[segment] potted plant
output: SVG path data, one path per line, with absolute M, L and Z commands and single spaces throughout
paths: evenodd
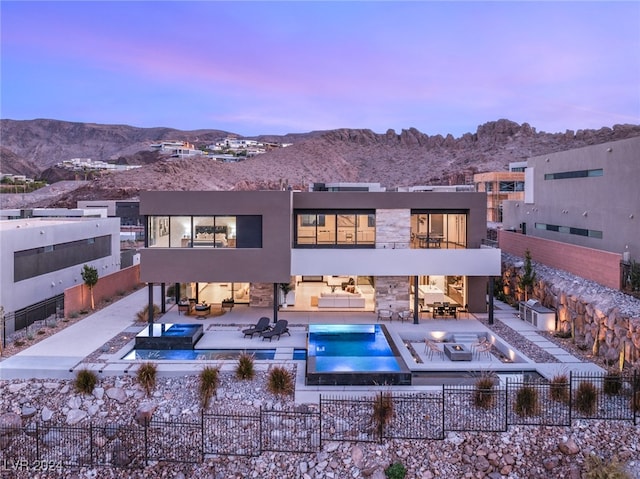
M 229 297 L 222 300 L 222 305 L 220 306 L 224 309 L 225 308 L 233 309 L 234 304 L 234 300 L 233 297 Z
M 286 308 L 287 306 L 287 297 L 288 293 L 292 290 L 291 284 L 289 283 L 280 283 L 279 287 L 282 292 L 283 296 L 281 303 L 281 307 Z

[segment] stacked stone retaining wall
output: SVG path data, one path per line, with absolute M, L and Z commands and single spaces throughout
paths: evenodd
M 594 355 L 602 357 L 610 364 L 623 364 L 640 367 L 640 300 L 618 291 L 560 270 L 556 270 L 535 262 L 535 257 L 532 262 L 536 275 L 536 279 L 533 289 L 528 295 L 528 299 L 535 298 L 544 306 L 555 310 L 557 319 L 557 331 L 571 335 L 578 346 L 592 351 Z M 502 281 L 505 288 L 502 293 L 514 304 L 525 299 L 524 293 L 519 290 L 518 281 L 523 271 L 524 259 L 504 253 L 502 257 Z

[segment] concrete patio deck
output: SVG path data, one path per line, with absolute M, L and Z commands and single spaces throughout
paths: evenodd
M 89 366 L 105 375 L 127 374 L 135 370 L 137 361 L 125 361 L 121 359 L 133 346 L 133 338 L 144 326 L 134 322 L 135 313 L 147 305 L 148 293 L 145 288 L 119 300 L 11 357 L 0 360 L 0 379 L 48 378 L 71 379 L 79 367 L 87 367 L 84 359 L 118 334 L 125 332 L 131 334 L 131 342 L 115 353 L 103 353 L 100 364 Z M 499 368 L 503 371 L 535 370 L 547 377 L 568 370 L 584 372 L 602 372 L 598 366 L 578 359 L 537 333 L 534 327 L 518 319 L 512 307 L 496 301 L 495 317 L 557 358 L 559 363 L 534 363 L 512 347 L 525 361 L 521 363 L 504 364 L 495 356 L 474 357 L 470 362 L 451 361 L 443 356 L 428 357 L 424 349 L 424 338 L 435 332 L 445 332 L 450 336 L 466 336 L 467 342 L 472 335 L 486 335 L 507 344 L 471 315 L 469 319 L 447 320 L 421 319 L 419 323 L 394 321 L 383 323 L 400 350 L 403 358 L 412 371 L 422 373 L 433 371 L 484 371 Z M 158 321 L 165 323 L 198 323 L 204 326 L 204 335 L 197 345 L 199 349 L 275 349 L 277 361 L 291 361 L 293 349 L 306 349 L 307 327 L 310 323 L 338 324 L 377 323 L 377 315 L 372 312 L 309 312 L 281 310 L 277 318 L 288 320 L 291 334 L 269 342 L 259 337 L 245 338 L 241 331 L 253 324 L 262 316 L 272 317 L 272 309 L 238 305 L 221 316 L 202 318 L 179 314 L 176 304 L 167 304 L 167 311 Z M 296 390 L 296 402 L 312 400 L 322 391 L 371 391 L 376 387 L 324 386 L 307 387 L 304 383 L 304 361 L 299 361 Z M 163 361 L 159 366 L 159 375 L 180 375 L 197 373 L 202 366 L 202 361 Z M 417 362 L 404 345 L 409 342 L 422 362 Z M 257 369 L 267 368 L 272 362 L 256 361 Z M 421 389 L 421 386 L 402 386 L 403 390 Z M 222 369 L 234 367 L 230 361 Z

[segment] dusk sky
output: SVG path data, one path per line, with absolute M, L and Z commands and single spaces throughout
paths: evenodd
M 338 128 L 368 128 L 377 133 L 414 127 L 425 133 L 460 136 L 486 122 L 506 118 L 551 133 L 628 123 L 640 124 L 640 2 L 213 2 L 125 2 L 38 2 L 1 1 L 1 118 L 19 120 L 40 118 L 146 127 L 164 126 L 181 129 L 220 129 L 244 135 L 295 133 Z

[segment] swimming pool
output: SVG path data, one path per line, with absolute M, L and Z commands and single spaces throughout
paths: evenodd
M 311 324 L 309 328 L 307 350 L 307 362 L 306 381 L 308 385 L 352 385 L 411 384 L 411 374 L 383 325 L 375 324 Z
M 233 349 L 216 349 L 200 350 L 196 349 L 170 350 L 134 349 L 122 357 L 122 360 L 235 360 L 243 353 L 252 354 L 255 360 L 272 360 L 276 359 L 277 349 L 251 349 L 247 350 Z M 299 360 L 305 360 L 307 351 L 304 349 L 294 349 L 292 356 L 286 359 Z

